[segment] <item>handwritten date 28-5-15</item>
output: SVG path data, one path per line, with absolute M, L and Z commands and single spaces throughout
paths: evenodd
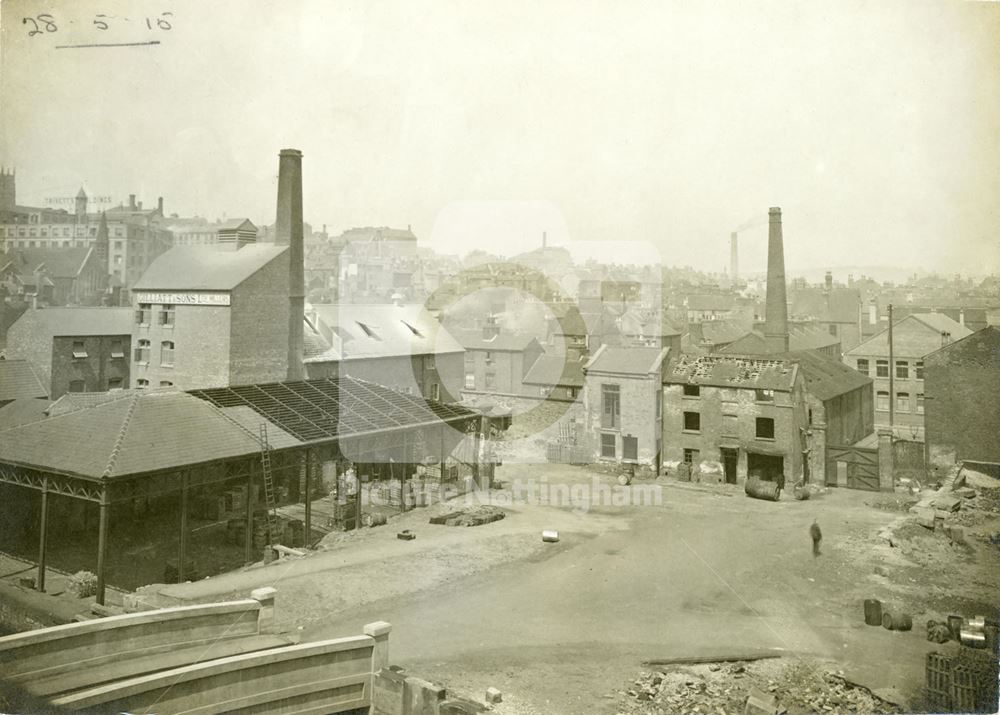
M 164 31 L 172 30 L 172 26 L 167 18 L 173 16 L 172 12 L 163 12 L 157 17 L 130 18 L 126 17 L 118 17 L 101 14 L 95 15 L 92 21 L 93 27 L 100 31 L 105 31 L 111 29 L 112 25 L 136 22 L 144 25 L 150 30 L 158 29 Z M 55 17 L 50 14 L 40 14 L 36 16 L 22 18 L 22 25 L 28 26 L 28 37 L 42 34 L 58 32 L 59 28 Z

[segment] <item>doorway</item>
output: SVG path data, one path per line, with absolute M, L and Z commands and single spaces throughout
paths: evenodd
M 739 457 L 739 448 L 726 448 L 724 447 L 720 449 L 724 472 L 725 482 L 731 484 L 737 484 L 737 468 Z
M 778 483 L 783 486 L 784 478 L 784 461 L 783 456 L 777 455 L 770 455 L 748 452 L 747 458 L 748 476 L 755 476 L 764 481 L 773 481 Z

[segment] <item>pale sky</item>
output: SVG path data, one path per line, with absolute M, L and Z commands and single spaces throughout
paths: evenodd
M 124 201 L 131 192 L 150 205 L 162 194 L 168 213 L 273 221 L 278 150 L 287 146 L 303 150 L 305 220 L 337 232 L 354 225 L 411 226 L 423 242 L 448 253 L 478 248 L 507 255 L 538 245 L 545 230 L 551 244 L 635 241 L 655 248 L 665 263 L 718 271 L 728 264 L 729 231 L 782 206 L 788 268 L 882 265 L 948 272 L 1000 270 L 1000 3 L 888 2 L 628 2 L 564 0 L 395 2 L 124 0 L 41 2 L 2 2 L 2 120 L 0 162 L 18 170 L 18 203 L 39 205 L 49 196 L 72 196 L 78 188 Z M 764 270 L 766 226 L 759 224 L 741 237 L 741 269 Z M 22 17 L 51 13 L 57 29 L 30 37 Z M 152 41 L 153 46 L 57 49 L 56 45 Z M 146 20 L 168 19 L 171 30 L 147 29 Z M 93 25 L 97 13 L 108 15 L 106 32 Z

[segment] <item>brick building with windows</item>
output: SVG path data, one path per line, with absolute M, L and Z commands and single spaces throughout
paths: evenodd
M 289 321 L 289 249 L 287 245 L 256 244 L 251 241 L 235 240 L 211 246 L 175 247 L 158 257 L 136 283 L 132 294 L 133 314 L 133 387 L 176 387 L 184 390 L 228 386 L 285 379 L 288 369 Z
M 96 392 L 129 387 L 131 368 L 130 344 L 133 328 L 129 308 L 60 307 L 26 311 L 11 327 L 8 333 L 7 356 L 13 359 L 24 359 L 33 366 L 48 389 L 53 401 L 68 392 Z
M 585 434 L 589 435 L 594 461 L 614 461 L 657 467 L 661 451 L 661 412 L 660 391 L 666 369 L 669 349 L 631 347 L 626 348 L 605 346 L 599 348 L 583 367 L 584 381 Z
M 536 338 L 530 335 L 510 333 L 502 330 L 492 316 L 481 330 L 454 330 L 453 334 L 465 350 L 462 394 L 470 395 L 485 394 L 508 396 L 523 396 L 526 392 L 525 379 L 532 367 L 543 353 L 543 348 Z M 537 385 L 531 392 L 531 396 L 541 396 Z
M 765 480 L 792 483 L 803 475 L 804 454 L 807 450 L 807 415 L 804 396 L 804 381 L 798 365 L 794 361 L 746 356 L 703 356 L 683 355 L 664 378 L 662 432 L 664 462 L 687 462 L 695 468 L 722 474 L 726 482 L 734 484 L 755 473 Z
M 978 331 L 925 356 L 926 409 L 925 413 L 927 462 L 945 468 L 959 462 L 1000 475 L 1000 408 L 997 403 L 1000 392 L 1000 326 L 993 325 Z
M 893 407 L 892 421 L 894 434 L 898 437 L 923 441 L 924 435 L 925 391 L 924 386 L 925 356 L 956 340 L 971 335 L 972 331 L 943 314 L 938 313 L 910 314 L 893 324 L 893 365 L 890 365 L 888 329 L 844 353 L 844 363 L 873 379 L 875 395 L 875 427 L 888 429 L 890 425 L 890 400 Z M 892 390 L 890 395 L 890 369 L 892 373 Z

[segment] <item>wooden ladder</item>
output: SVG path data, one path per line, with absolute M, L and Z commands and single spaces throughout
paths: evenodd
M 263 476 L 266 510 L 266 516 L 268 535 L 268 541 L 272 546 L 276 544 L 276 525 L 277 517 L 271 460 L 271 450 L 268 439 L 266 423 L 261 422 L 259 426 L 261 450 L 261 461 Z

